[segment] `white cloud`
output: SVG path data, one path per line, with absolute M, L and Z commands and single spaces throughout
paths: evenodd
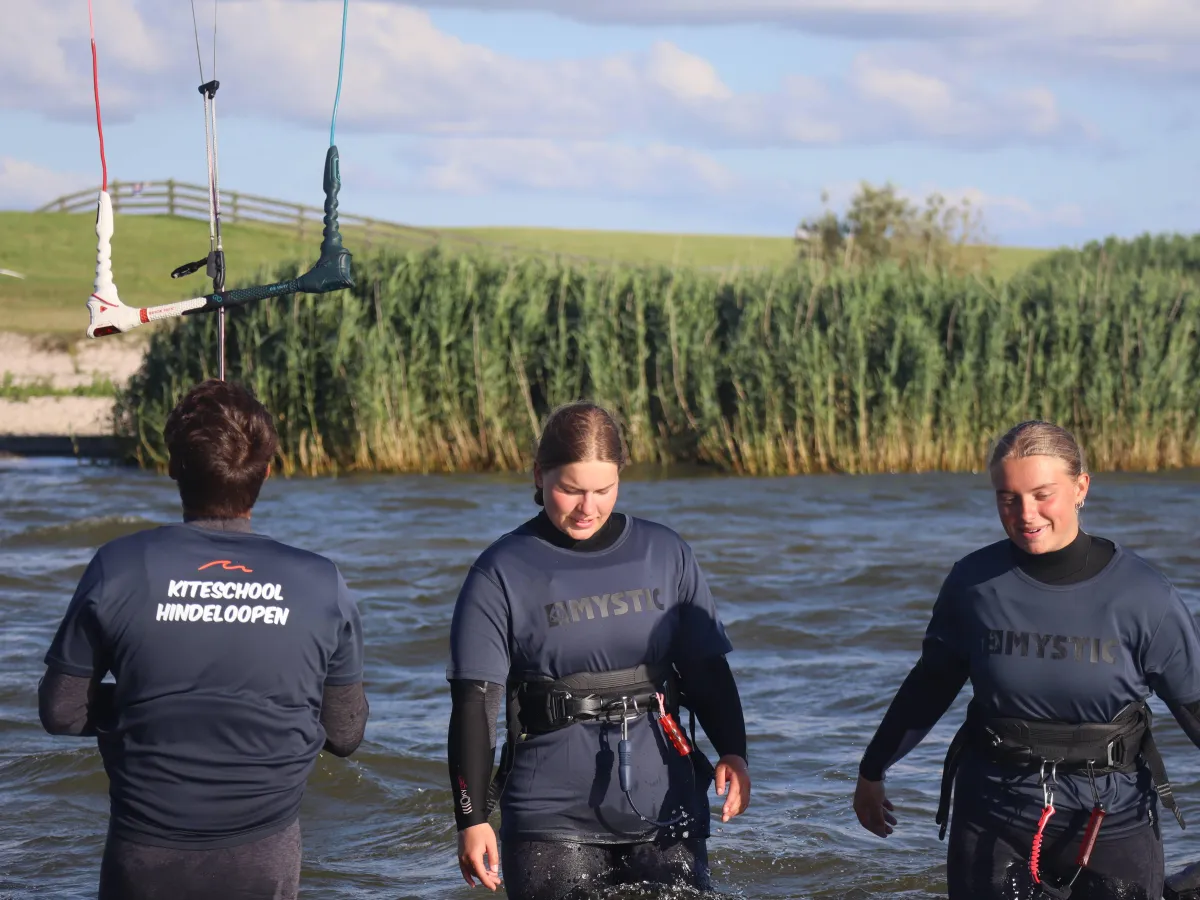
M 94 186 L 98 187 L 98 180 L 93 176 L 52 170 L 29 162 L 5 156 L 0 158 L 0 209 L 29 209 L 38 207 L 60 196 Z
M 824 82 L 802 75 L 789 76 L 773 91 L 735 92 L 708 60 L 661 40 L 641 52 L 580 59 L 530 60 L 507 56 L 440 31 L 424 11 L 391 3 L 358 0 L 353 7 L 339 125 L 376 132 L 499 139 L 616 140 L 709 147 L 781 147 L 906 139 L 972 145 L 1064 140 L 1087 136 L 1085 127 L 1058 109 L 1054 95 L 1043 86 L 1011 92 L 988 90 L 907 65 L 887 64 L 875 56 L 861 55 L 844 78 Z M 331 0 L 222 0 L 220 7 L 221 115 L 250 114 L 323 125 L 329 116 L 336 73 L 341 3 Z M 131 115 L 194 102 L 196 78 L 190 16 L 167 12 L 151 0 L 116 0 L 100 26 L 102 102 L 106 116 Z M 39 0 L 38 27 L 0 38 L 0 106 L 86 116 L 90 105 L 86 21 L 67 0 Z M 21 66 L 43 60 L 27 72 Z
M 1096 137 L 1092 126 L 1061 111 L 1054 93 L 1041 86 L 991 94 L 974 86 L 968 74 L 958 71 L 953 77 L 918 71 L 904 64 L 861 53 L 854 61 L 849 81 L 852 92 L 873 114 L 860 118 L 874 127 L 863 127 L 862 136 L 883 139 L 887 137 L 932 138 L 970 145 L 997 144 L 1022 140 L 1033 142 L 1069 139 L 1092 140 Z
M 939 190 L 932 188 L 921 193 L 923 198 L 936 191 L 954 205 L 968 200 L 972 208 L 982 211 L 986 221 L 993 227 L 1008 229 L 1015 228 L 1027 229 L 1054 226 L 1078 227 L 1086 223 L 1083 208 L 1075 203 L 1059 203 L 1037 204 L 1027 199 L 1010 195 L 993 194 L 977 188 L 969 187 Z M 917 199 L 915 195 L 910 195 L 913 200 Z
M 734 94 L 721 80 L 714 67 L 708 61 L 685 52 L 670 43 L 661 42 L 655 45 L 646 72 L 649 81 L 683 102 L 690 103 L 730 101 Z
M 437 190 L 474 194 L 508 190 L 576 193 L 596 196 L 627 195 L 654 197 L 723 193 L 733 190 L 741 182 L 734 173 L 709 156 L 687 148 L 658 144 L 641 146 L 587 141 L 560 142 L 541 138 L 527 139 L 440 139 L 426 142 L 415 154 L 419 161 L 415 178 L 420 186 Z
M 579 21 L 652 25 L 721 25 L 735 23 L 763 23 L 849 38 L 957 43 L 965 55 L 992 54 L 1011 57 L 1019 55 L 1046 66 L 1120 66 L 1143 72 L 1200 72 L 1200 54 L 1195 53 L 1200 37 L 1200 6 L 1192 0 L 607 0 L 593 3 L 582 0 L 421 0 L 424 6 L 470 8 L 490 11 L 511 10 L 545 11 Z
M 22 7 L 18 25 L 0 29 L 0 108 L 29 109 L 52 115 L 76 115 L 93 109 L 92 66 L 86 11 L 66 0 L 40 0 Z M 111 0 L 99 10 L 100 19 L 96 24 L 103 115 L 116 120 L 127 116 L 148 97 L 161 96 L 163 85 L 154 78 L 171 64 L 159 30 L 145 16 L 146 5 L 132 0 Z

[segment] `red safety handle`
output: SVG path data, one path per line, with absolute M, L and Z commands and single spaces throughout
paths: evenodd
M 1106 813 L 1099 805 L 1092 810 L 1076 861 L 1077 866 L 1082 868 L 1087 866 L 1096 842 L 1101 825 Z
M 691 748 L 683 732 L 670 713 L 664 713 L 659 715 L 659 722 L 666 736 L 678 753 L 686 758 L 691 752 Z

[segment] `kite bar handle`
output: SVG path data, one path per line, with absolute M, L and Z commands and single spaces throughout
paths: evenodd
M 191 312 L 200 312 L 215 309 L 232 307 L 259 300 L 297 292 L 301 290 L 301 279 L 292 279 L 285 281 L 239 289 L 218 292 L 207 296 L 208 304 L 203 308 Z
M 305 293 L 320 294 L 338 290 L 353 288 L 352 255 L 343 247 L 338 220 L 338 193 L 341 187 L 339 154 L 335 144 L 328 149 L 326 158 L 323 184 L 325 193 L 323 238 L 318 261 L 308 272 L 296 279 L 294 290 Z
M 340 157 L 336 146 L 330 146 L 327 152 L 323 183 L 325 195 L 324 209 L 325 213 L 324 220 L 323 238 L 320 250 L 320 260 L 319 265 L 344 250 L 339 228 L 338 211 L 338 195 L 341 186 L 340 173 Z

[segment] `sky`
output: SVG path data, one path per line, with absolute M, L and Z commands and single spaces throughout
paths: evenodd
M 891 183 L 916 202 L 935 192 L 979 209 L 993 242 L 1021 246 L 1077 245 L 1109 235 L 1200 231 L 1200 3 L 1195 0 L 429 0 L 419 6 L 384 0 L 350 0 L 345 73 L 337 126 L 345 211 L 423 226 L 503 225 L 790 236 L 800 220 L 820 214 L 823 197 L 842 210 L 860 182 Z M 221 187 L 318 206 L 337 76 L 342 0 L 218 0 L 215 10 L 219 170 Z M 63 193 L 100 186 L 86 0 L 0 0 L 0 209 L 32 209 Z M 205 181 L 203 114 L 192 9 L 187 0 L 94 0 L 105 143 L 110 179 Z M 194 0 L 205 81 L 213 76 L 213 0 Z

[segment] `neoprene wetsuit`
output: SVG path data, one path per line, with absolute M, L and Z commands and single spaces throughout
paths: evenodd
M 1117 556 L 1134 557 L 1110 541 L 1081 532 L 1068 547 L 1033 556 L 1005 541 L 972 555 L 947 579 L 919 660 L 901 686 L 860 762 L 859 774 L 867 780 L 881 781 L 886 770 L 912 750 L 945 714 L 968 679 L 982 679 L 974 694 L 988 696 L 992 684 L 1006 676 L 986 673 L 985 664 L 1037 666 L 1030 675 L 1007 676 L 1034 703 L 1040 692 L 1064 707 L 1060 692 L 1065 682 L 1070 693 L 1073 667 L 1087 665 L 1082 677 L 1089 680 L 1122 664 L 1122 648 L 1136 656 L 1123 680 L 1136 690 L 1138 680 L 1158 692 L 1190 739 L 1200 748 L 1200 682 L 1188 672 L 1200 646 L 1194 621 L 1166 581 L 1142 561 L 1108 596 L 1108 582 L 1122 574 L 1109 569 Z M 948 879 L 950 900 L 984 900 L 1033 895 L 1028 862 L 1039 803 L 1031 806 L 1017 793 L 1006 795 L 979 766 L 959 772 L 948 844 Z M 1154 793 L 1143 770 L 1126 785 L 1119 774 L 1098 779 L 1114 812 L 1102 827 L 1089 864 L 1071 890 L 1073 900 L 1159 899 L 1164 881 L 1160 827 L 1151 800 Z M 1091 800 L 1087 787 L 1066 785 L 1043 847 L 1041 869 L 1061 880 L 1070 879 Z M 952 614 L 964 632 L 962 604 L 954 605 L 966 585 L 986 584 L 988 588 L 975 594 L 982 615 L 996 614 L 996 627 L 985 634 L 986 652 L 971 653 L 943 637 L 955 632 L 942 626 Z M 1008 601 L 1042 607 L 1038 620 L 1008 620 L 996 607 Z M 1091 628 L 1065 616 L 1086 613 L 1086 604 L 1096 604 L 1095 621 Z M 1112 637 L 1092 661 L 1090 634 Z M 1138 606 L 1154 609 L 1148 631 L 1139 628 Z M 999 582 L 1005 569 L 1018 569 L 1029 580 Z M 1062 590 L 1086 582 L 1090 590 L 1075 593 Z M 1041 627 L 999 628 L 1015 621 Z M 1042 597 L 1037 584 L 1060 589 Z M 987 568 L 979 561 L 990 550 Z
M 589 890 L 632 882 L 681 883 L 707 887 L 707 816 L 682 830 L 655 829 L 635 840 L 619 833 L 606 833 L 585 821 L 615 805 L 616 785 L 607 780 L 612 761 L 590 749 L 577 766 L 585 780 L 580 804 L 584 812 L 574 826 L 552 821 L 550 809 L 543 827 L 536 814 L 525 817 L 523 834 L 501 834 L 502 873 L 510 900 L 561 900 L 582 884 Z M 497 742 L 496 721 L 505 699 L 505 680 L 499 673 L 488 679 L 455 677 L 470 664 L 452 661 L 449 672 L 452 702 L 448 739 L 448 764 L 458 830 L 487 821 L 487 797 Z M 720 757 L 729 754 L 747 757 L 745 724 L 736 683 L 724 655 L 728 645 L 713 633 L 714 618 L 710 610 L 693 626 L 698 644 L 718 651 L 695 654 L 677 652 L 672 659 L 698 721 Z M 513 533 L 569 552 L 574 559 L 588 556 L 579 590 L 568 588 L 570 598 L 604 587 L 606 563 L 598 559 L 628 539 L 632 523 L 650 525 L 615 512 L 596 534 L 581 542 L 563 534 L 543 512 Z M 611 617 L 637 631 L 642 603 L 620 610 L 621 592 L 597 594 L 586 610 L 568 605 L 566 616 L 559 618 L 554 596 L 519 597 L 563 629 Z M 645 621 L 642 653 L 663 625 L 660 621 Z M 540 620 L 527 624 L 538 642 L 553 634 Z M 550 770 L 556 762 L 551 751 L 548 766 L 538 771 L 538 778 L 565 777 Z M 657 749 L 651 761 L 640 755 L 634 766 L 657 763 Z M 642 615 L 655 611 L 648 594 Z M 697 803 L 707 804 L 704 780 Z M 612 564 L 618 572 L 630 564 L 619 559 Z M 569 726 L 570 730 L 591 728 L 590 723 Z M 460 650 L 463 660 L 473 655 Z

